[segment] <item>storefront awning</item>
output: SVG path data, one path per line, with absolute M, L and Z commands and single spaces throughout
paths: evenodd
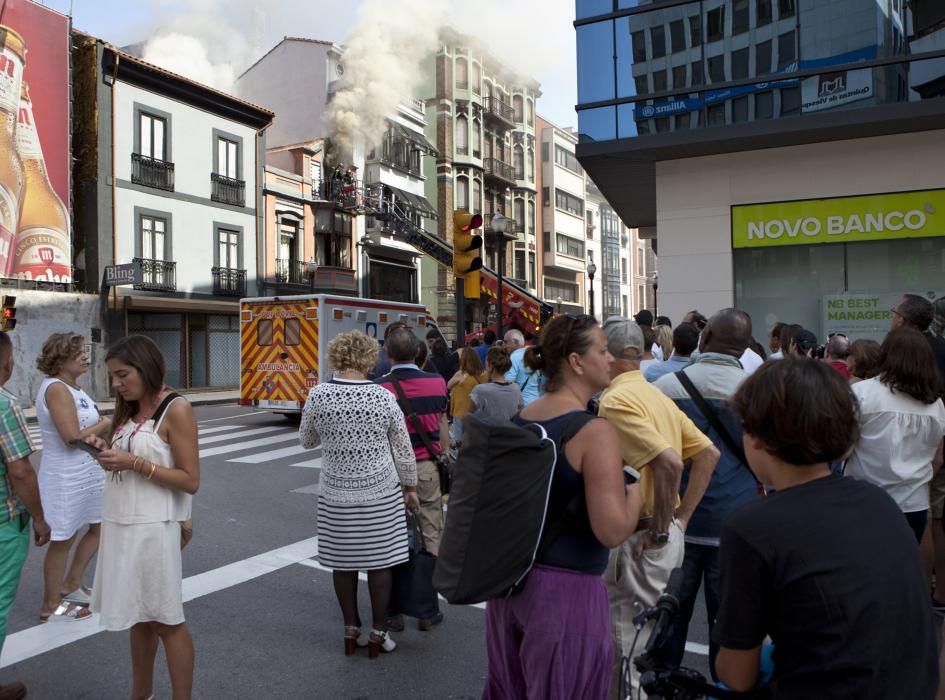
M 395 139 L 409 141 L 428 154 L 434 156 L 438 154 L 436 147 L 428 140 L 422 132 L 412 130 L 397 122 L 390 122 L 393 133 Z
M 429 201 L 423 196 L 413 194 L 392 186 L 384 184 L 385 189 L 389 190 L 402 204 L 414 210 L 422 216 L 428 218 L 437 218 L 437 214 L 435 209 Z

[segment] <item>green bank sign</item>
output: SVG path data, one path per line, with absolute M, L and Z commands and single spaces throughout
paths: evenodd
M 945 189 L 909 192 L 738 206 L 732 206 L 733 248 L 755 248 L 776 246 L 850 242 L 945 236 Z

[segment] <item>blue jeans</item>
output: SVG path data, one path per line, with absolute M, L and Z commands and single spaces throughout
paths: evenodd
M 718 547 L 714 546 L 694 544 L 686 542 L 685 547 L 685 554 L 682 566 L 683 580 L 679 596 L 680 608 L 675 620 L 672 632 L 663 649 L 662 656 L 665 662 L 677 667 L 682 663 L 689 626 L 700 585 L 703 587 L 709 625 L 710 639 L 719 608 L 719 578 Z M 719 647 L 710 641 L 709 648 L 710 669 L 713 679 L 717 681 L 714 664 Z
M 30 539 L 30 532 L 29 517 L 24 515 L 0 526 L 0 653 L 6 638 L 8 614 L 13 604 L 19 584 L 21 572 L 27 557 Z

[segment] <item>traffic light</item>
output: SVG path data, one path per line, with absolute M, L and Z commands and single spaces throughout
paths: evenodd
M 478 214 L 472 214 L 467 210 L 461 209 L 453 211 L 453 272 L 456 277 L 464 279 L 464 297 L 479 299 L 480 293 L 480 276 L 479 271 L 482 267 L 481 249 L 483 244 L 483 238 L 473 232 L 482 226 L 482 216 Z
M 13 330 L 16 325 L 16 310 L 15 306 L 16 300 L 16 296 L 6 295 L 2 295 L 2 318 L 0 318 L 0 330 L 7 332 Z

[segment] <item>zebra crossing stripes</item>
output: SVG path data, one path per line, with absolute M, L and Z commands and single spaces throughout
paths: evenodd
M 280 423 L 276 425 L 244 424 L 235 424 L 229 425 L 198 426 L 199 455 L 203 459 L 222 456 L 225 462 L 236 464 L 267 466 L 300 466 L 312 468 L 320 466 L 320 449 L 309 450 L 302 447 L 298 441 L 298 429 L 288 424 Z M 307 462 L 293 463 L 291 459 L 299 460 L 308 457 Z

